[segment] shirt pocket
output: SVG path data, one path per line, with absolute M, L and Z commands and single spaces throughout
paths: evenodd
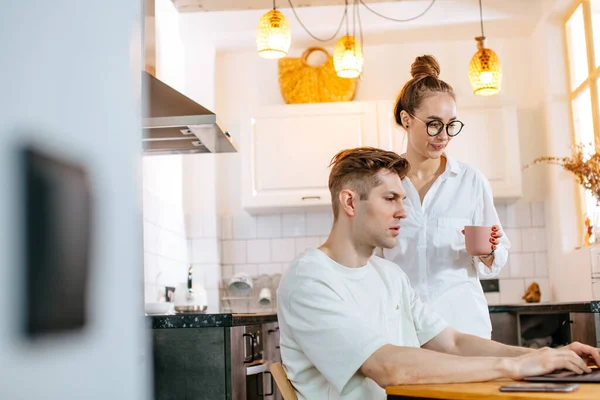
M 462 231 L 466 225 L 471 225 L 471 220 L 467 218 L 448 217 L 438 218 L 435 240 L 435 243 L 436 250 L 442 255 L 447 256 L 449 253 L 453 258 L 458 259 L 463 251 L 466 253 L 465 244 L 465 238 Z

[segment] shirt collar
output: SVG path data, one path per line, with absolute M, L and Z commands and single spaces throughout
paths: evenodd
M 455 176 L 459 174 L 462 168 L 458 161 L 451 157 L 445 152 L 443 154 L 446 158 L 447 162 L 446 167 L 446 172 Z

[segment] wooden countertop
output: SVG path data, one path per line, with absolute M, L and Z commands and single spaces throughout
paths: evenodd
M 555 393 L 549 392 L 543 393 L 539 392 L 535 393 L 531 392 L 527 393 L 523 392 L 500 392 L 498 387 L 508 384 L 516 382 L 503 380 L 490 382 L 478 383 L 413 385 L 391 386 L 387 387 L 388 400 L 401 399 L 416 398 L 456 400 L 471 400 L 492 399 L 505 400 L 509 399 L 513 400 L 528 399 L 550 399 L 583 400 L 600 399 L 600 384 L 578 384 L 581 386 L 576 391 L 569 393 Z

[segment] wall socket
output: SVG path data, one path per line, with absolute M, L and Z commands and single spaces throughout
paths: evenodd
M 484 280 L 480 280 L 483 290 L 484 293 L 491 292 L 498 292 L 500 291 L 499 284 L 499 279 L 488 279 Z

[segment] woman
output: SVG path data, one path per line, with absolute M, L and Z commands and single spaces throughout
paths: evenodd
M 406 155 L 412 169 L 403 181 L 407 195 L 406 204 L 408 217 L 402 221 L 396 247 L 384 250 L 384 257 L 398 264 L 407 274 L 422 300 L 428 302 L 453 327 L 462 332 L 487 338 L 491 338 L 491 324 L 486 300 L 478 277 L 496 276 L 507 261 L 510 243 L 504 235 L 493 202 L 492 191 L 486 178 L 477 170 L 450 157 L 445 151 L 449 143 L 462 130 L 463 124 L 457 118 L 455 97 L 452 87 L 438 78 L 440 71 L 439 64 L 432 55 L 417 57 L 411 68 L 412 79 L 406 83 L 399 96 L 395 108 L 395 119 L 407 132 L 408 141 Z M 482 257 L 474 257 L 466 253 L 464 231 L 466 225 L 493 226 L 490 232 L 490 254 Z

